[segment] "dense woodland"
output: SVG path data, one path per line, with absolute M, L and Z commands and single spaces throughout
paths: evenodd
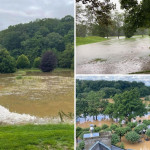
M 61 19 L 46 18 L 44 19 L 37 19 L 36 21 L 32 21 L 28 23 L 15 25 L 13 26 L 9 26 L 8 29 L 4 30 L 0 32 L 0 44 L 1 50 L 4 49 L 0 52 L 2 53 L 4 57 L 4 53 L 11 56 L 12 57 L 17 61 L 19 61 L 18 58 L 21 57 L 28 62 L 23 68 L 39 67 L 39 64 L 40 59 L 44 53 L 48 51 L 52 51 L 56 57 L 57 61 L 57 67 L 64 68 L 73 68 L 74 60 L 73 61 L 74 55 L 74 44 L 73 46 L 74 38 L 74 19 L 73 17 L 68 15 Z M 5 64 L 1 63 L 2 61 L 6 63 L 6 61 L 1 58 L 0 60 L 0 67 Z M 20 68 L 22 67 L 18 67 L 18 63 L 16 68 Z M 33 64 L 38 64 L 38 65 L 33 66 L 35 65 Z M 13 72 L 11 71 L 5 71 L 8 72 Z
M 77 32 L 77 36 L 79 37 L 92 36 L 99 36 L 103 37 L 116 36 L 125 36 L 128 38 L 132 37 L 134 35 L 146 35 L 150 34 L 150 1 L 148 0 L 143 0 L 139 3 L 138 4 L 138 0 L 132 0 L 134 1 L 126 0 L 120 0 L 121 9 L 125 11 L 121 12 L 116 9 L 116 4 L 112 2 L 110 2 L 110 0 L 99 1 L 85 0 L 76 0 L 77 2 L 76 9 L 77 7 L 76 21 L 77 19 L 77 28 L 76 26 Z
M 129 121 L 133 118 L 137 116 L 142 116 L 147 112 L 146 107 L 143 103 L 141 99 L 142 97 L 146 97 L 145 100 L 149 100 L 150 91 L 150 87 L 145 85 L 143 82 L 139 82 L 133 81 L 134 82 L 124 81 L 111 81 L 101 80 L 97 81 L 87 80 L 77 80 L 76 83 L 76 94 L 77 100 L 76 104 L 77 116 L 81 116 L 82 114 L 86 119 L 86 116 L 93 116 L 97 121 L 97 117 L 100 113 L 101 114 L 109 115 L 110 118 L 118 118 L 121 120 L 119 121 L 124 120 Z M 109 99 L 113 99 L 113 103 L 109 101 Z

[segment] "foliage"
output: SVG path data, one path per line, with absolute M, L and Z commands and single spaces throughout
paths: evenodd
M 134 131 L 130 131 L 132 132 L 128 132 L 125 137 L 129 142 L 133 143 L 137 142 L 140 138 L 140 135 Z
M 108 128 L 109 126 L 107 124 L 103 124 L 101 128 L 103 130 Z
M 12 73 L 16 71 L 16 63 L 13 57 L 10 56 L 9 52 L 5 49 L 0 49 L 0 73 Z
M 115 124 L 111 124 L 110 128 L 114 131 L 119 127 Z
M 120 140 L 121 142 L 121 137 L 125 135 L 126 131 L 126 129 L 122 127 L 120 127 L 116 129 L 115 132 L 119 137 L 120 135 Z
M 146 132 L 146 134 L 149 138 L 150 136 L 150 130 L 149 128 Z
M 40 67 L 43 72 L 49 72 L 53 70 L 56 66 L 57 64 L 57 60 L 55 55 L 52 51 L 48 51 L 44 53 L 41 59 L 41 66 Z
M 137 126 L 137 122 L 130 122 L 126 125 L 131 128 L 131 129 Z
M 79 144 L 79 146 L 80 150 L 83 150 L 85 145 L 84 141 L 81 141 Z
M 126 126 L 125 128 L 124 126 L 126 133 L 132 130 L 129 126 Z
M 136 133 L 141 134 L 143 130 L 146 130 L 147 129 L 147 125 L 143 124 L 140 125 L 135 127 L 134 130 Z
M 69 44 L 73 46 L 74 36 L 74 31 L 73 33 L 74 27 L 74 19 L 72 16 L 68 15 L 61 19 L 51 19 L 53 18 L 38 19 L 34 21 L 28 23 L 15 25 L 13 26 L 9 26 L 7 30 L 0 31 L 0 44 L 10 52 L 11 56 L 15 58 L 16 59 L 22 54 L 26 55 L 31 63 L 31 67 L 33 67 L 33 63 L 31 62 L 34 62 L 35 58 L 40 57 L 42 56 L 44 52 L 48 51 L 49 49 L 53 49 L 57 58 L 66 57 L 67 55 L 67 59 L 69 59 L 70 64 L 65 66 L 70 68 L 73 61 L 70 61 L 70 59 L 72 60 L 73 50 L 71 49 L 65 49 Z M 57 66 L 60 67 L 62 66 Z
M 41 59 L 42 58 L 38 57 L 34 59 L 33 67 L 36 68 L 40 68 L 41 60 Z
M 95 127 L 94 130 L 94 132 L 100 132 L 101 130 L 101 128 L 99 127 Z
M 119 144 L 117 144 L 117 148 L 118 147 L 122 149 L 126 148 L 125 147 L 123 143 L 122 142 Z
M 31 67 L 30 66 L 30 62 L 28 58 L 28 57 L 23 54 L 19 56 L 17 60 L 17 68 L 21 69 L 20 68 L 22 69 Z
M 143 120 L 143 124 L 148 125 L 146 126 L 150 125 L 150 120 Z

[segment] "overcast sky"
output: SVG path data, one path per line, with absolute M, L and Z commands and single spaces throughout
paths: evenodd
M 21 23 L 24 23 L 36 20 L 38 18 L 61 18 L 67 15 L 74 15 L 74 0 L 0 0 L 0 30 L 6 29 L 9 25 L 13 25 Z

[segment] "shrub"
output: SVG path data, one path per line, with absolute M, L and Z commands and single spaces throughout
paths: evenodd
M 10 56 L 9 52 L 5 49 L 1 49 L 0 52 L 0 73 L 12 73 L 16 71 L 16 63 L 14 58 Z
M 131 128 L 133 128 L 137 126 L 137 122 L 132 123 L 134 122 L 130 122 L 126 125 L 129 126 Z
M 103 124 L 101 128 L 103 129 L 101 130 L 104 130 L 109 127 L 108 125 L 104 124 Z
M 41 59 L 42 58 L 38 57 L 34 59 L 33 67 L 36 68 L 40 68 L 41 60 Z
M 150 130 L 149 128 L 146 132 L 147 137 L 150 137 Z
M 116 145 L 120 140 L 118 135 L 116 134 L 112 134 L 111 144 L 114 145 Z
M 84 141 L 83 141 L 79 143 L 79 146 L 80 150 L 83 150 L 85 145 Z
M 43 72 L 50 72 L 51 71 L 56 67 L 57 61 L 55 54 L 51 51 L 47 51 L 47 53 L 46 51 L 42 57 L 41 62 L 41 66 L 40 67 Z
M 17 68 L 22 68 L 20 69 L 29 68 L 30 64 L 30 62 L 28 58 L 28 57 L 23 54 L 19 56 L 17 60 Z
M 99 127 L 95 127 L 94 130 L 94 132 L 100 132 L 101 128 Z
M 125 148 L 123 143 L 122 142 L 119 144 L 117 144 L 117 148 L 118 147 L 122 149 L 124 149 Z
M 142 124 L 134 128 L 135 129 L 133 130 L 139 134 L 143 133 L 142 132 L 142 130 L 146 130 L 147 128 L 148 127 L 144 124 Z
M 77 127 L 76 130 L 76 138 L 78 138 L 81 134 L 83 132 L 82 129 L 83 128 Z
M 125 137 L 129 142 L 133 143 L 137 142 L 140 138 L 140 135 L 134 131 L 131 131 L 130 133 L 129 131 Z
M 147 126 L 150 125 L 150 120 L 143 120 L 143 123 L 147 125 Z
M 115 124 L 111 124 L 110 128 L 114 131 L 115 131 L 118 126 Z
M 127 126 L 123 129 L 125 129 L 126 133 L 132 130 L 129 126 Z

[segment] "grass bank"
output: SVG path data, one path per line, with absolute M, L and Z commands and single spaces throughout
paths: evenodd
M 73 125 L 62 124 L 58 124 L 52 125 L 15 125 L 4 126 L 0 126 L 0 149 L 3 150 L 11 149 L 12 150 L 46 150 L 50 149 L 57 150 L 73 150 L 74 142 L 74 129 Z
M 100 42 L 107 40 L 106 38 L 95 36 L 89 36 L 87 37 L 77 37 L 76 40 L 76 44 L 77 46 L 87 44 L 93 43 Z

